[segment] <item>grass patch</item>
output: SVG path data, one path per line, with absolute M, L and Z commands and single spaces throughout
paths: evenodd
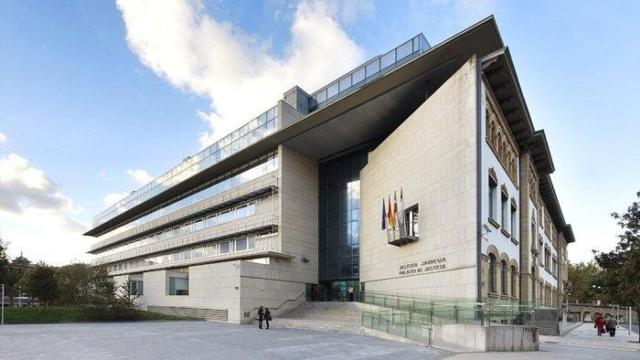
M 157 320 L 197 320 L 193 318 L 180 317 L 150 312 L 138 310 L 120 309 L 94 309 L 88 310 L 76 307 L 62 306 L 50 306 L 46 307 L 5 307 L 5 324 L 33 324 L 52 323 L 75 322 L 98 321 L 134 321 Z

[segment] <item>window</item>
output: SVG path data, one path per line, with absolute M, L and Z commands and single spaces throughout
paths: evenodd
M 206 223 L 207 227 L 209 227 L 217 225 L 218 221 L 217 222 L 217 217 L 216 215 L 212 215 L 207 218 Z
M 489 218 L 495 220 L 497 217 L 497 211 L 496 207 L 497 199 L 497 182 L 490 175 L 489 180 L 489 195 L 488 199 L 489 207 Z
M 517 270 L 515 266 L 511 266 L 511 296 L 515 298 L 516 296 L 517 298 L 517 281 L 518 277 Z
M 510 233 L 513 238 L 516 238 L 517 230 L 516 225 L 517 227 L 517 210 L 516 206 L 512 203 L 511 210 L 511 218 L 510 229 Z
M 130 295 L 138 296 L 142 296 L 143 294 L 143 281 L 141 280 L 130 280 L 129 284 L 130 288 Z
M 405 219 L 406 225 L 407 235 L 413 237 L 419 237 L 419 209 L 418 204 L 412 206 L 405 210 Z
M 495 274 L 495 263 L 496 259 L 494 255 L 493 254 L 489 254 L 488 265 L 488 286 L 489 292 L 494 293 L 496 293 Z
M 236 251 L 243 251 L 248 249 L 248 243 L 247 238 L 236 239 Z
M 507 195 L 503 192 L 501 195 L 501 225 L 505 230 L 509 228 L 508 223 L 509 218 L 508 217 L 509 212 L 508 195 Z
M 197 219 L 199 220 L 194 221 L 193 226 L 193 231 L 198 231 L 204 228 L 204 223 L 202 219 Z
M 551 267 L 550 258 L 550 252 L 548 248 L 545 248 L 544 261 L 544 266 L 549 272 L 550 270 L 550 265 Z
M 189 295 L 189 276 L 188 269 L 182 269 L 178 270 L 167 271 L 169 289 L 168 290 L 168 295 Z
M 507 277 L 507 269 L 508 269 L 507 265 L 505 261 L 501 261 L 501 289 L 502 295 L 506 295 L 508 294 Z
M 225 254 L 230 252 L 230 243 L 229 241 L 225 241 L 225 242 L 220 243 L 220 254 Z
M 247 206 L 245 205 L 236 208 L 236 218 L 242 218 L 247 216 Z

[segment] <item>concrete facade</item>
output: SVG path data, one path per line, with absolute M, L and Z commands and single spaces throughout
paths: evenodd
M 310 95 L 294 86 L 276 106 L 194 157 L 210 164 L 130 209 L 113 209 L 100 216 L 90 234 L 100 237 L 90 250 L 98 256 L 95 265 L 106 265 L 117 284 L 134 279 L 145 286 L 137 305 L 150 310 L 239 323 L 253 322 L 259 306 L 267 306 L 275 317 L 317 296 L 318 287 L 345 294 L 332 299 L 345 299 L 347 288 L 356 287 L 356 294 L 379 293 L 475 304 L 466 316 L 478 320 L 484 304 L 517 304 L 556 307 L 562 300 L 566 275 L 567 245 L 574 241 L 571 227 L 565 223 L 549 174 L 554 170 L 544 133 L 533 128 L 508 54 L 490 20 L 429 51 L 418 35 L 392 51 L 396 63 L 389 65 L 379 56 Z M 433 333 L 443 341 L 461 332 L 475 350 L 502 349 L 530 350 L 538 335 L 529 328 L 487 329 L 484 321 L 473 324 L 444 324 Z M 391 202 L 402 205 L 395 217 L 408 218 L 402 207 L 418 219 L 412 235 L 382 217 L 382 203 L 388 213 Z M 333 266 L 346 267 L 349 277 L 319 278 L 321 270 Z M 189 158 L 172 170 L 178 174 L 197 160 Z M 506 320 L 495 316 L 490 322 L 511 325 L 524 318 Z M 140 190 L 143 194 L 158 185 L 154 182 Z M 401 61 L 398 54 L 406 54 L 409 46 L 413 52 Z M 505 336 L 514 340 L 507 344 L 496 339 Z M 357 154 L 362 162 L 344 161 Z M 333 245 L 322 247 L 321 240 Z
M 474 298 L 477 291 L 476 233 L 476 135 L 476 60 L 471 59 L 434 93 L 401 125 L 370 154 L 368 163 L 361 172 L 362 221 L 361 226 L 361 282 L 365 283 L 367 291 L 385 291 L 411 293 L 420 296 Z M 420 241 L 400 247 L 388 245 L 385 231 L 381 230 L 381 201 L 400 194 L 402 188 L 406 207 L 417 204 L 419 208 Z M 420 269 L 424 261 L 446 259 L 439 263 L 441 269 L 420 273 L 401 274 L 403 265 L 416 263 Z

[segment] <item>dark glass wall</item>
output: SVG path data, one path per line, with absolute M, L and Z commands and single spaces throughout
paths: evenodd
M 335 291 L 331 283 L 347 280 L 357 280 L 359 276 L 359 246 L 360 242 L 359 231 L 360 209 L 360 170 L 366 165 L 368 149 L 362 149 L 339 158 L 330 160 L 320 164 L 319 171 L 319 279 L 321 283 L 325 283 L 328 291 Z

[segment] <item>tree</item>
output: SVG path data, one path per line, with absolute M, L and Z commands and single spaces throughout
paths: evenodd
M 55 269 L 42 262 L 34 267 L 28 274 L 26 285 L 26 292 L 33 297 L 38 299 L 41 305 L 45 306 L 51 304 L 56 300 L 58 293 L 57 283 L 55 277 Z
M 569 264 L 568 271 L 568 279 L 572 286 L 570 297 L 570 302 L 585 303 L 590 303 L 598 297 L 594 290 L 593 285 L 597 282 L 600 271 L 599 267 L 593 262 L 586 263 L 582 262 L 577 264 Z
M 612 213 L 612 217 L 617 220 L 623 232 L 618 236 L 619 241 L 614 250 L 607 252 L 600 252 L 594 251 L 596 261 L 603 270 L 603 274 L 599 284 L 610 296 L 610 300 L 617 303 L 630 305 L 637 309 L 640 308 L 640 266 L 640 202 L 635 200 L 627 209 L 625 214 Z M 640 191 L 635 196 L 640 200 Z
M 74 264 L 66 265 L 57 269 L 56 274 L 56 278 L 58 286 L 59 294 L 57 301 L 59 305 L 79 306 L 82 304 L 83 300 L 82 296 L 84 287 L 85 289 L 89 284 L 90 273 L 91 271 L 89 265 L 81 263 Z
M 7 244 L 0 237 L 0 284 L 7 284 L 8 282 L 9 263 L 9 259 L 6 254 Z
M 25 257 L 21 253 L 21 255 L 13 259 L 10 264 L 8 270 L 8 278 L 6 286 L 6 293 L 9 297 L 10 305 L 13 305 L 13 301 L 14 297 L 21 295 L 21 291 L 24 290 L 22 286 L 27 273 L 32 263 Z

